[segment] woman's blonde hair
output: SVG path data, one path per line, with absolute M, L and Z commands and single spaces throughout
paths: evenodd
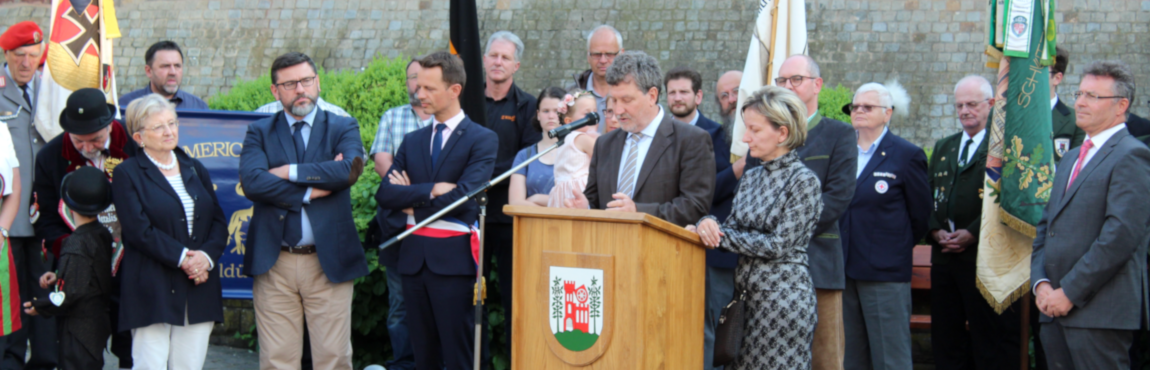
M 162 111 L 169 111 L 175 116 L 176 114 L 174 105 L 166 99 L 160 95 L 153 93 L 144 96 L 132 101 L 127 107 L 125 116 L 126 122 L 126 127 L 130 134 L 139 132 L 145 129 L 144 124 L 145 119 Z
M 741 111 L 744 112 L 750 109 L 766 117 L 769 123 L 777 129 L 781 127 L 786 127 L 789 133 L 787 139 L 779 145 L 792 150 L 802 146 L 805 142 L 807 131 L 807 121 L 808 115 L 805 105 L 796 94 L 784 88 L 776 86 L 764 86 L 753 94 L 741 107 Z

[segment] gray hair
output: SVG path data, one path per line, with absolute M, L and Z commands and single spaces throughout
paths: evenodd
M 957 82 L 954 88 L 955 95 L 960 87 L 965 84 L 973 81 L 978 83 L 980 91 L 983 93 L 985 99 L 989 99 L 994 98 L 994 94 L 993 87 L 989 81 L 984 77 L 980 75 L 971 74 L 964 77 Z
M 616 57 L 606 72 L 606 81 L 608 85 L 616 86 L 629 80 L 633 81 L 644 93 L 655 87 L 660 95 L 662 91 L 663 74 L 657 60 L 653 57 L 641 51 L 626 51 Z
M 788 137 L 780 146 L 793 150 L 804 145 L 807 134 L 807 122 L 808 114 L 806 110 L 806 106 L 796 94 L 789 90 L 781 87 L 768 85 L 761 88 L 752 95 L 741 107 L 741 111 L 753 110 L 767 118 L 768 122 L 776 128 L 787 127 L 789 132 Z
M 1093 62 L 1086 66 L 1083 75 L 1088 75 L 1098 77 L 1108 77 L 1114 80 L 1114 95 L 1127 99 L 1130 103 L 1127 108 L 1127 112 L 1129 112 L 1129 106 L 1133 104 L 1136 91 L 1136 87 L 1133 74 L 1127 64 L 1123 62 L 1114 60 L 1100 61 Z
M 595 33 L 603 29 L 607 29 L 613 32 L 618 46 L 621 51 L 623 48 L 623 38 L 620 32 L 612 26 L 604 24 L 596 27 L 591 30 L 587 35 L 587 49 L 590 50 L 591 40 Z
M 788 59 L 797 57 L 803 59 L 807 62 L 808 72 L 811 77 L 821 78 L 820 68 L 817 62 L 811 57 L 807 55 L 803 54 L 796 54 L 788 57 Z
M 895 80 L 891 80 L 885 84 L 873 83 L 867 83 L 861 86 L 855 93 L 852 102 L 861 95 L 868 92 L 877 92 L 882 106 L 894 109 L 895 114 L 905 116 L 909 114 L 909 104 L 911 99 L 905 89 Z
M 515 47 L 515 60 L 520 61 L 525 47 L 520 38 L 512 32 L 503 30 L 504 31 L 498 31 L 492 34 L 488 39 L 484 50 L 484 54 L 490 51 L 490 48 L 495 40 L 504 40 L 512 43 Z
M 145 120 L 150 117 L 163 111 L 171 112 L 175 116 L 175 106 L 167 99 L 158 94 L 152 93 L 134 100 L 127 106 L 125 118 L 127 131 L 132 134 L 144 130 Z

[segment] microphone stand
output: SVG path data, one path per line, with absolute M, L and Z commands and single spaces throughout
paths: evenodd
M 481 230 L 479 237 L 480 248 L 478 253 L 479 257 L 478 261 L 476 283 L 474 291 L 475 296 L 474 300 L 475 336 L 474 369 L 481 369 L 482 317 L 484 302 L 486 292 L 483 274 L 484 260 L 483 255 L 485 232 L 485 220 L 487 199 L 486 191 L 493 186 L 505 180 L 521 169 L 538 160 L 543 156 L 563 145 L 567 134 L 563 134 L 555 144 L 496 177 L 480 187 L 470 192 L 458 200 L 397 236 L 380 245 L 381 250 L 389 247 L 408 237 L 416 231 L 441 218 L 445 215 L 468 201 L 475 199 L 480 207 L 479 221 Z

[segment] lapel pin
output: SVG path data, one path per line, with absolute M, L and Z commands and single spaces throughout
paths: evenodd
M 880 153 L 882 156 L 885 156 L 885 151 L 884 151 Z

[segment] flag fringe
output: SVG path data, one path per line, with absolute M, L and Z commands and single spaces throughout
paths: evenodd
M 1036 227 L 1025 221 L 1014 216 L 1004 209 L 999 206 L 999 216 L 1002 223 L 1032 239 L 1036 237 Z
M 976 286 L 984 298 L 991 306 L 997 314 L 1001 314 L 1011 306 L 1016 301 L 1022 298 L 1025 294 L 1029 293 L 1029 283 L 1025 283 L 1015 289 L 1001 302 L 996 299 L 989 291 L 987 287 L 983 285 L 981 278 L 976 277 Z

